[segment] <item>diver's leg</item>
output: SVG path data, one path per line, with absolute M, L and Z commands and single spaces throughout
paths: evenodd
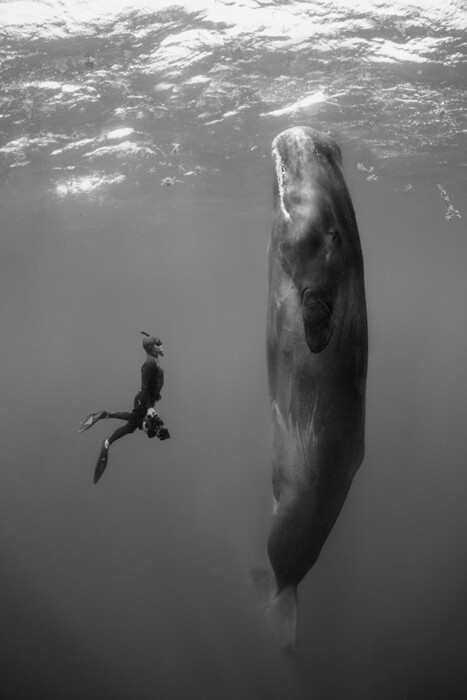
M 135 409 L 130 413 L 116 413 L 106 414 L 110 417 L 128 419 L 127 423 L 123 426 L 119 428 L 108 438 L 103 441 L 100 453 L 94 475 L 94 485 L 100 479 L 106 468 L 108 459 L 108 455 L 111 444 L 125 436 L 134 432 L 139 426 L 144 417 L 145 413 L 144 410 L 139 410 Z
M 133 422 L 129 421 L 123 426 L 117 429 L 106 441 L 109 447 L 111 444 L 125 436 L 132 433 L 136 430 L 137 426 Z
M 107 466 L 109 449 L 112 443 L 128 434 L 132 433 L 137 429 L 137 424 L 130 420 L 123 426 L 119 428 L 108 438 L 103 441 L 94 474 L 94 484 L 97 483 L 103 474 Z
M 113 418 L 128 421 L 131 419 L 132 413 L 130 412 L 106 412 L 106 418 Z
M 131 413 L 113 413 L 109 414 L 109 417 L 122 418 L 127 420 L 127 423 L 123 426 L 119 428 L 107 439 L 108 447 L 114 442 L 123 437 L 134 432 L 141 424 L 145 416 L 145 411 L 140 407 L 135 407 Z
M 116 412 L 100 411 L 102 412 L 94 413 L 90 414 L 83 419 L 80 424 L 79 432 L 83 432 L 90 428 L 98 421 L 105 418 L 113 418 L 128 421 L 131 419 L 132 413 L 130 412 Z

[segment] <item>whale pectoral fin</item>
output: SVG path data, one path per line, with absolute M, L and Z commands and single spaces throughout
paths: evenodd
M 334 323 L 330 309 L 327 303 L 312 293 L 308 288 L 304 293 L 302 299 L 302 312 L 306 338 L 308 346 L 313 353 L 319 353 L 327 346 L 332 336 L 334 328 Z

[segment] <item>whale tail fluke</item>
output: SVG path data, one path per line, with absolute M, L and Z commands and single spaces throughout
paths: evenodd
M 298 611 L 296 586 L 292 585 L 278 591 L 275 577 L 273 573 L 265 569 L 258 568 L 251 571 L 251 575 L 256 591 L 260 605 L 263 609 L 268 626 L 272 632 L 275 640 L 290 656 L 295 654 Z

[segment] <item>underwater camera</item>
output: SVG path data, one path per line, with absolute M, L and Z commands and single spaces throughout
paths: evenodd
M 149 438 L 153 438 L 157 436 L 161 441 L 169 438 L 170 436 L 168 429 L 161 426 L 165 425 L 164 424 L 161 418 L 157 414 L 153 416 L 146 416 L 143 422 L 143 429 L 146 433 Z
M 159 429 L 157 433 L 157 437 L 161 440 L 165 440 L 170 438 L 170 435 L 168 429 L 164 427 L 163 427 Z

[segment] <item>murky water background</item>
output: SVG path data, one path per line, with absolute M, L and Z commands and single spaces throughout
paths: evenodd
M 154 2 L 49 1 L 0 4 L 1 351 L 0 622 L 2 700 L 256 699 L 377 700 L 464 698 L 467 691 L 466 429 L 467 379 L 466 91 L 467 13 L 464 3 L 356 1 L 266 2 L 258 0 Z M 342 146 L 345 170 L 358 218 L 365 260 L 370 329 L 367 456 L 343 511 L 315 569 L 300 586 L 299 654 L 294 663 L 284 658 L 269 637 L 251 591 L 248 568 L 265 560 L 271 498 L 265 349 L 266 253 L 272 202 L 271 139 L 292 124 L 307 124 L 332 133 Z M 109 469 L 97 487 L 91 484 L 100 441 L 116 426 L 102 423 L 83 435 L 76 433 L 80 419 L 91 410 L 127 410 L 139 385 L 141 329 L 157 334 L 164 340 L 166 384 L 160 409 L 173 438 L 156 444 L 138 433 L 113 446 Z

